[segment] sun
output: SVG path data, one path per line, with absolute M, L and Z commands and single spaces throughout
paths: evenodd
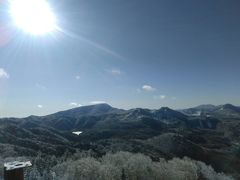
M 10 9 L 10 13 L 16 26 L 25 32 L 26 32 L 33 35 L 43 35 L 52 32 L 57 29 L 56 28 L 56 18 L 51 8 L 47 2 L 46 0 L 9 0 Z

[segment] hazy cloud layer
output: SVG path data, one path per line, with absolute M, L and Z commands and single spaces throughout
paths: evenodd
M 155 99 L 159 99 L 162 100 L 166 98 L 166 95 L 157 95 L 152 97 Z
M 47 89 L 47 87 L 41 84 L 37 83 L 35 84 L 36 88 L 37 88 L 43 91 L 46 91 Z
M 121 75 L 123 72 L 121 70 L 117 69 L 112 69 L 108 71 L 110 73 L 114 75 Z
M 79 80 L 81 77 L 78 75 L 76 75 L 75 78 L 77 80 Z
M 137 93 L 141 93 L 143 91 L 139 88 L 136 89 Z

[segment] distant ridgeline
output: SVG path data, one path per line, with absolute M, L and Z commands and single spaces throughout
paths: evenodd
M 42 156 L 49 156 L 56 155 L 58 158 L 79 152 L 91 151 L 96 158 L 104 155 L 109 152 L 126 151 L 136 153 L 142 153 L 152 158 L 152 160 L 157 161 L 161 158 L 170 159 L 174 157 L 182 157 L 186 156 L 196 160 L 202 161 L 213 166 L 216 171 L 232 175 L 237 178 L 240 177 L 240 111 L 239 107 L 228 104 L 216 106 L 210 105 L 203 105 L 196 107 L 177 111 L 166 107 L 154 110 L 140 108 L 127 110 L 114 108 L 107 104 L 97 104 L 99 105 L 84 106 L 60 112 L 45 116 L 31 116 L 24 118 L 4 118 L 0 119 L 0 155 L 3 161 L 8 157 L 26 156 L 31 157 L 35 157 L 40 151 Z

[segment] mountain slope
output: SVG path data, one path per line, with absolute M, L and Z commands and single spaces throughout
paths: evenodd
M 212 105 L 202 105 L 192 108 L 180 110 L 180 112 L 181 112 L 187 115 L 192 116 L 208 116 L 220 118 L 222 119 L 227 118 L 240 118 L 240 108 L 231 104 L 225 104 L 223 105 L 216 106 Z

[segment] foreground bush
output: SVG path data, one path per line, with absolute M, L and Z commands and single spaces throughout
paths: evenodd
M 61 180 L 97 180 L 95 179 L 104 180 L 160 180 L 196 180 L 200 179 L 213 180 L 229 180 L 234 179 L 221 173 L 216 173 L 211 166 L 208 166 L 204 163 L 186 158 L 183 159 L 175 158 L 169 161 L 162 159 L 158 162 L 153 162 L 149 157 L 142 154 L 134 154 L 126 152 L 119 152 L 115 154 L 108 154 L 99 159 L 97 159 L 90 157 L 85 157 L 78 160 L 70 160 L 56 166 L 52 169 L 56 174 L 56 179 Z
M 211 166 L 207 166 L 205 163 L 187 158 L 179 159 L 178 157 L 168 161 L 161 159 L 157 162 L 152 161 L 150 157 L 139 153 L 135 154 L 127 152 L 119 152 L 114 154 L 107 154 L 101 158 L 95 158 L 90 154 L 75 153 L 77 154 L 61 158 L 57 158 L 53 156 L 47 157 L 39 155 L 32 161 L 34 165 L 32 168 L 28 168 L 26 172 L 26 180 L 232 180 L 234 179 L 222 173 L 216 173 Z M 4 172 L 0 171 L 0 180 L 2 179 L 3 173 Z M 0 158 L 0 162 L 2 165 L 5 160 Z

